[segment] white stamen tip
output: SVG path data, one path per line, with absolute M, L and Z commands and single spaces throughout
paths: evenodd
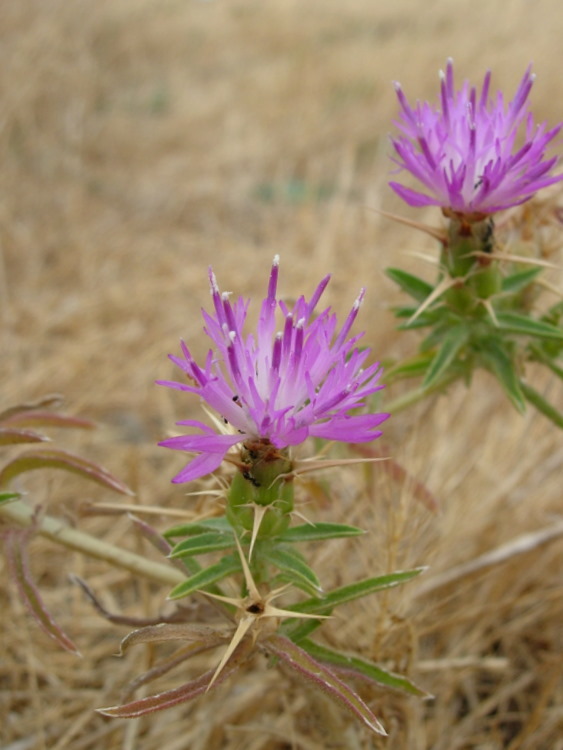
M 299 328 L 304 328 L 305 322 L 306 322 L 305 318 L 300 318 L 297 323 L 296 327 Z
M 444 81 L 446 77 L 446 75 L 443 70 L 440 69 L 439 72 L 439 77 L 441 81 Z
M 280 263 L 280 256 L 277 254 L 276 254 L 273 259 L 273 267 L 278 267 Z
M 281 341 L 283 337 L 283 333 L 281 332 L 277 332 L 275 337 L 277 341 Z
M 400 82 L 396 81 L 394 81 L 393 84 L 395 91 L 397 92 L 401 91 L 401 86 Z
M 236 331 L 229 331 L 228 336 L 231 342 L 234 342 L 237 336 Z

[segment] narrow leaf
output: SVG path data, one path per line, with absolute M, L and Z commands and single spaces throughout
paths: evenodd
M 493 339 L 488 339 L 480 353 L 486 366 L 490 369 L 497 378 L 503 389 L 516 409 L 521 413 L 525 413 L 525 402 L 518 378 L 516 374 L 514 365 L 505 351 L 497 341 Z
M 97 709 L 100 714 L 115 718 L 135 718 L 168 708 L 190 700 L 206 692 L 210 689 L 215 670 L 211 670 L 180 687 L 119 706 Z M 214 688 L 223 682 L 238 669 L 250 654 L 253 648 L 252 640 L 248 639 L 240 643 L 228 662 L 212 684 Z
M 288 529 L 281 534 L 278 538 L 281 542 L 289 542 L 294 543 L 323 540 L 327 539 L 357 536 L 366 533 L 361 529 L 356 527 L 341 524 L 323 523 L 317 523 L 313 524 L 305 524 Z
M 122 639 L 120 646 L 120 655 L 123 655 L 130 646 L 140 644 L 181 640 L 201 643 L 206 649 L 219 645 L 229 638 L 229 633 L 217 631 L 210 627 L 183 623 L 177 624 L 159 624 L 138 629 L 131 632 Z
M 0 486 L 4 486 L 20 474 L 37 469 L 52 468 L 69 471 L 102 485 L 121 494 L 132 495 L 132 491 L 123 483 L 102 467 L 88 460 L 62 450 L 54 449 L 39 449 L 37 450 L 24 452 L 6 464 L 0 471 Z
M 423 302 L 429 296 L 433 289 L 432 285 L 416 276 L 399 269 L 391 268 L 385 270 L 386 275 L 400 287 L 404 291 L 412 297 L 418 302 Z
M 306 638 L 299 644 L 313 657 L 323 662 L 327 662 L 333 666 L 339 667 L 353 675 L 358 673 L 381 685 L 403 691 L 421 697 L 429 697 L 429 694 L 418 687 L 406 677 L 386 670 L 367 660 L 358 657 L 345 655 L 322 646 Z
M 335 675 L 330 669 L 313 658 L 305 651 L 288 639 L 279 635 L 274 635 L 264 640 L 261 644 L 266 651 L 277 657 L 300 675 L 314 684 L 326 694 L 359 719 L 372 731 L 377 734 L 386 735 L 385 729 L 370 709 L 358 695 Z
M 200 534 L 210 531 L 218 531 L 233 534 L 233 529 L 225 516 L 221 516 L 202 520 L 195 522 L 186 523 L 177 525 L 165 531 L 163 535 L 167 538 L 189 536 Z
M 512 333 L 532 336 L 560 341 L 563 341 L 563 329 L 545 322 L 533 319 L 524 315 L 508 312 L 496 312 L 499 329 L 505 331 Z
M 49 438 L 31 430 L 6 427 L 0 427 L 0 445 L 6 445 L 28 443 L 48 442 Z
M 524 396 L 528 402 L 534 406 L 537 410 L 553 422 L 557 426 L 563 429 L 563 415 L 538 392 L 529 385 L 522 381 L 519 382 Z
M 171 559 L 182 558 L 193 556 L 219 550 L 224 550 L 234 546 L 234 537 L 223 533 L 211 532 L 196 535 L 182 541 L 175 545 L 169 555 Z
M 216 564 L 202 570 L 184 581 L 173 588 L 168 597 L 170 599 L 178 599 L 186 596 L 197 590 L 204 590 L 212 584 L 226 577 L 242 570 L 240 561 L 235 555 L 230 555 L 223 558 Z
M 0 421 L 4 424 L 17 425 L 49 427 L 59 428 L 94 429 L 96 425 L 90 420 L 86 419 L 45 410 L 26 410 L 12 415 Z
M 19 499 L 21 497 L 20 493 L 14 492 L 0 492 L 0 505 Z
M 0 413 L 0 423 L 3 423 L 16 417 L 26 412 L 49 407 L 57 407 L 61 405 L 63 401 L 63 397 L 59 394 L 51 394 L 31 402 L 26 402 L 9 408 L 1 412 Z
M 515 273 L 508 276 L 503 279 L 501 285 L 502 292 L 515 293 L 525 288 L 541 273 L 542 269 L 540 268 L 534 268 L 524 271 Z
M 411 570 L 394 572 L 383 576 L 371 578 L 335 589 L 322 598 L 313 598 L 287 608 L 297 612 L 316 613 L 324 613 L 344 603 L 361 598 L 381 590 L 392 588 L 408 581 L 422 573 L 427 568 L 422 567 Z
M 307 593 L 317 595 L 322 589 L 319 581 L 316 575 L 306 563 L 302 555 L 296 550 L 289 547 L 285 547 L 277 546 L 277 547 L 261 549 L 260 556 L 267 560 L 279 569 L 285 577 L 289 577 L 289 580 Z
M 397 380 L 403 378 L 418 377 L 424 375 L 428 368 L 429 363 L 434 356 L 433 352 L 424 352 L 399 363 L 385 370 L 385 376 L 387 384 L 392 380 Z
M 429 388 L 443 375 L 455 358 L 458 353 L 468 340 L 469 332 L 465 326 L 454 326 L 446 335 L 441 346 L 427 371 L 422 387 Z
M 15 530 L 9 530 L 4 534 L 5 542 L 5 549 L 9 570 L 17 585 L 22 600 L 40 627 L 62 648 L 78 656 L 80 653 L 74 643 L 64 632 L 56 622 L 47 609 L 31 576 L 28 565 L 27 556 L 27 546 L 29 538 L 29 531 Z

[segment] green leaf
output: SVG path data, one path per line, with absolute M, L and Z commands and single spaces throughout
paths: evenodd
M 510 312 L 497 312 L 496 315 L 499 329 L 511 333 L 526 335 L 555 340 L 563 342 L 563 330 L 556 326 L 522 315 Z
M 0 471 L 0 486 L 4 486 L 17 476 L 25 472 L 39 469 L 52 468 L 70 471 L 122 494 L 133 495 L 132 491 L 124 484 L 102 467 L 85 459 L 65 451 L 54 449 L 36 449 L 38 450 L 23 452 L 6 464 Z
M 422 690 L 406 677 L 386 670 L 367 660 L 352 656 L 345 655 L 322 646 L 306 638 L 300 645 L 312 656 L 322 662 L 327 662 L 352 673 L 356 672 L 384 686 L 400 690 L 421 697 L 429 697 L 428 693 Z
M 421 567 L 412 570 L 395 572 L 382 576 L 366 579 L 334 590 L 328 593 L 322 598 L 313 598 L 287 608 L 293 611 L 314 614 L 323 614 L 344 603 L 358 599 L 384 589 L 392 588 L 408 581 L 422 573 L 427 568 Z
M 529 385 L 524 382 L 520 381 L 520 386 L 527 401 L 531 404 L 541 413 L 553 422 L 557 426 L 563 429 L 563 415 L 538 392 Z
M 501 283 L 501 291 L 509 293 L 514 293 L 520 291 L 528 286 L 538 275 L 543 270 L 540 268 L 534 268 L 512 274 L 504 278 Z
M 287 529 L 277 538 L 282 542 L 290 542 L 294 543 L 323 540 L 335 538 L 349 537 L 361 535 L 365 533 L 362 529 L 352 526 L 340 524 L 324 523 L 315 523 L 314 525 L 310 524 L 306 524 Z
M 315 596 L 322 590 L 320 583 L 316 575 L 309 567 L 306 563 L 302 555 L 296 550 L 290 547 L 282 546 L 278 546 L 270 548 L 265 545 L 260 545 L 260 556 L 274 565 L 280 570 L 282 574 L 281 578 L 288 580 L 309 594 Z
M 326 695 L 336 701 L 364 723 L 374 733 L 386 735 L 385 730 L 379 721 L 359 696 L 333 673 L 330 669 L 313 658 L 304 650 L 285 637 L 278 635 L 273 635 L 261 642 L 262 647 L 271 654 L 279 659 L 301 676 L 313 683 Z
M 388 384 L 392 380 L 404 378 L 417 377 L 424 375 L 426 373 L 428 366 L 434 355 L 432 352 L 424 352 L 417 355 L 395 365 L 385 370 L 385 379 Z
M 11 502 L 20 498 L 21 497 L 20 493 L 14 492 L 0 492 L 0 505 Z
M 386 275 L 400 287 L 404 291 L 419 302 L 423 302 L 430 294 L 433 290 L 433 286 L 427 282 L 418 277 L 399 269 L 389 268 L 385 270 Z
M 175 545 L 168 556 L 172 559 L 180 558 L 202 554 L 214 551 L 227 549 L 233 547 L 235 543 L 233 534 L 225 534 L 221 532 L 212 532 L 204 533 L 192 536 Z
M 173 527 L 162 533 L 165 538 L 173 537 L 190 536 L 204 533 L 208 531 L 214 531 L 233 534 L 233 529 L 225 516 L 215 517 L 185 524 L 181 524 Z
M 168 597 L 171 600 L 182 598 L 192 593 L 197 590 L 204 590 L 212 584 L 217 582 L 228 576 L 241 571 L 241 564 L 238 556 L 232 555 L 224 557 L 217 563 L 193 575 L 173 588 Z
M 422 388 L 428 388 L 434 384 L 444 373 L 453 361 L 460 350 L 466 343 L 469 337 L 469 332 L 466 326 L 454 326 L 446 335 L 426 374 L 425 378 L 422 384 Z
M 498 342 L 494 339 L 488 339 L 482 342 L 483 346 L 480 353 L 485 365 L 494 374 L 512 403 L 519 412 L 523 414 L 525 411 L 525 403 L 519 380 L 516 374 L 514 365 L 509 356 Z

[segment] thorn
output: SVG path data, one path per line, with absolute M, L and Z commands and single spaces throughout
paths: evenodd
M 429 235 L 437 240 L 443 245 L 447 245 L 448 240 L 446 232 L 439 228 L 431 227 L 383 210 L 370 207 L 365 207 L 369 210 L 398 223 L 417 229 Z

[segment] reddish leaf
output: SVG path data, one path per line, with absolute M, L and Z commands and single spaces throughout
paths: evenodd
M 32 402 L 28 402 L 16 405 L 0 412 L 0 423 L 3 423 L 14 418 L 23 413 L 48 407 L 54 407 L 56 408 L 62 404 L 64 398 L 59 394 L 51 394 Z
M 369 708 L 357 694 L 343 682 L 326 666 L 315 660 L 305 651 L 288 639 L 279 635 L 273 635 L 262 642 L 263 648 L 273 655 L 279 658 L 300 675 L 313 683 L 364 723 L 370 730 L 377 734 L 386 735 L 384 728 Z
M 69 415 L 61 414 L 45 410 L 31 410 L 17 413 L 0 420 L 0 423 L 7 425 L 45 426 L 61 428 L 93 429 L 96 425 L 90 420 Z
M 56 449 L 43 449 L 32 451 L 24 452 L 5 465 L 0 471 L 0 486 L 5 486 L 17 476 L 25 472 L 38 469 L 51 468 L 65 470 L 77 474 L 122 494 L 130 495 L 134 494 L 128 487 L 99 465 L 68 452 Z
M 10 529 L 4 533 L 5 548 L 9 570 L 17 585 L 21 597 L 26 606 L 40 627 L 64 649 L 80 656 L 80 653 L 72 641 L 57 624 L 47 609 L 32 578 L 28 567 L 27 554 L 27 546 L 30 535 L 30 530 L 16 530 Z
M 119 706 L 98 709 L 98 713 L 115 718 L 135 718 L 174 706 L 180 703 L 188 701 L 206 692 L 210 687 L 214 687 L 223 682 L 237 670 L 248 657 L 253 649 L 252 639 L 248 638 L 241 642 L 221 672 L 211 684 L 215 674 L 215 670 L 210 670 L 199 677 L 180 687 Z
M 49 442 L 49 438 L 42 435 L 31 430 L 22 429 L 7 427 L 0 427 L 0 445 L 8 445 L 26 443 Z

